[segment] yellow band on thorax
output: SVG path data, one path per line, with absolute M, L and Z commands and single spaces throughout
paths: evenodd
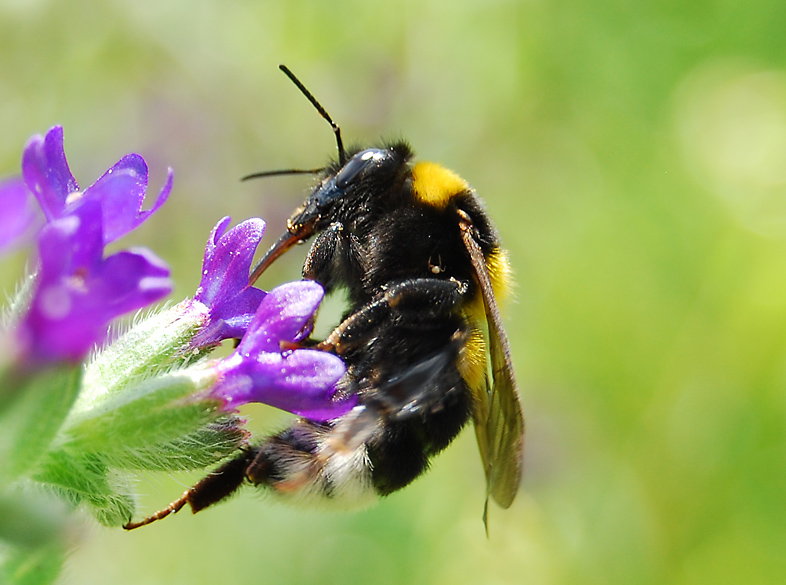
M 425 204 L 438 208 L 446 207 L 452 196 L 470 189 L 469 185 L 457 174 L 435 163 L 424 161 L 414 165 L 412 171 L 413 180 L 412 184 L 416 197 Z

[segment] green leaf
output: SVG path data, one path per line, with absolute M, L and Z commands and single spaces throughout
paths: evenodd
M 61 538 L 65 527 L 66 517 L 66 509 L 62 504 L 46 494 L 31 490 L 20 490 L 16 489 L 0 493 L 0 540 L 17 547 L 34 548 L 45 546 Z
M 74 507 L 85 505 L 88 511 L 101 523 L 107 526 L 118 526 L 124 524 L 132 516 L 135 509 L 134 499 L 123 477 L 110 469 L 101 456 L 94 454 L 74 456 L 62 450 L 57 450 L 47 454 L 40 471 L 32 478 L 46 486 L 49 490 Z
M 13 296 L 3 310 L 3 319 L 4 323 L 13 323 L 19 320 L 29 307 L 36 281 L 35 274 L 29 274 L 24 276 L 17 286 Z
M 112 467 L 130 470 L 166 471 L 203 469 L 214 464 L 235 452 L 247 440 L 249 433 L 243 429 L 243 420 L 233 415 L 210 423 L 197 430 L 172 441 L 152 445 L 144 448 L 115 451 L 107 455 L 107 461 Z
M 85 378 L 85 388 L 76 407 L 77 411 L 92 409 L 104 400 L 110 400 L 129 386 L 138 384 L 144 380 L 203 358 L 206 352 L 184 353 L 194 335 L 204 323 L 206 315 L 189 309 L 192 305 L 189 300 L 179 304 L 151 315 L 139 322 L 95 356 L 87 366 Z
M 128 387 L 122 393 L 104 401 L 90 411 L 83 411 L 71 417 L 63 430 L 62 447 L 72 454 L 96 452 L 105 455 L 121 455 L 135 449 L 144 449 L 160 443 L 175 441 L 195 431 L 223 414 L 221 401 L 209 398 L 204 392 L 215 375 L 205 370 L 199 370 L 190 375 L 186 373 L 169 374 L 145 381 L 132 388 Z
M 32 469 L 52 442 L 75 401 L 79 391 L 83 370 L 81 365 L 61 365 L 42 370 L 30 375 L 15 375 L 3 381 L 5 398 L 0 416 L 0 481 L 11 481 Z
M 3 560 L 0 566 L 0 583 L 11 585 L 48 585 L 55 582 L 61 571 L 65 558 L 65 545 L 61 542 L 53 542 L 41 547 L 29 548 L 0 545 L 0 556 Z

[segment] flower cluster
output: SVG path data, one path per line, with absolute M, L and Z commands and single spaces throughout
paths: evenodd
M 149 176 L 145 160 L 135 153 L 125 156 L 85 190 L 81 190 L 65 159 L 62 128 L 55 126 L 43 136 L 33 136 L 23 151 L 21 177 L 0 182 L 0 254 L 33 242 L 36 247 L 32 275 L 26 277 L 6 311 L 0 337 L 0 508 L 29 509 L 28 494 L 19 493 L 18 486 L 36 484 L 73 506 L 83 506 L 105 525 L 123 525 L 134 513 L 134 494 L 123 476 L 133 470 L 201 469 L 235 452 L 249 437 L 235 408 L 250 402 L 262 402 L 315 420 L 330 420 L 350 410 L 353 401 L 335 399 L 335 385 L 345 372 L 343 361 L 329 353 L 308 349 L 290 349 L 308 336 L 324 292 L 312 281 L 288 283 L 266 292 L 249 285 L 249 269 L 264 231 L 264 221 L 253 217 L 229 229 L 230 217 L 221 218 L 210 235 L 205 249 L 201 282 L 193 297 L 147 315 L 114 339 L 107 338 L 110 325 L 118 316 L 147 307 L 170 294 L 172 286 L 167 265 L 148 249 L 134 248 L 108 254 L 105 248 L 145 222 L 165 203 L 172 189 L 172 170 L 151 208 L 142 211 Z M 241 339 L 234 352 L 224 359 L 209 359 L 209 353 L 225 339 Z M 0 553 L 5 538 L 0 519 Z
M 51 128 L 45 137 L 39 135 L 32 137 L 23 151 L 22 178 L 5 182 L 0 198 L 6 201 L 3 220 L 16 228 L 4 239 L 8 246 L 24 234 L 33 220 L 28 193 L 34 195 L 47 222 L 37 232 L 38 262 L 29 308 L 13 332 L 14 360 L 19 364 L 35 367 L 65 361 L 76 363 L 105 335 L 106 325 L 117 316 L 146 306 L 166 296 L 172 289 L 167 266 L 148 250 L 128 250 L 104 258 L 104 247 L 133 230 L 165 202 L 172 188 L 172 171 L 154 207 L 147 212 L 140 212 L 147 185 L 148 168 L 140 155 L 128 155 L 119 161 L 91 186 L 81 191 L 66 162 L 62 127 Z

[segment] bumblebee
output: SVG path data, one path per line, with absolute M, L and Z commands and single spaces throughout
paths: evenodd
M 338 387 L 339 396 L 357 395 L 357 407 L 328 424 L 297 418 L 288 428 L 248 448 L 196 484 L 166 508 L 141 521 L 126 524 L 127 530 L 145 525 L 189 505 L 195 513 L 235 492 L 246 482 L 300 503 L 328 502 L 344 508 L 360 506 L 405 487 L 429 467 L 429 459 L 447 447 L 469 421 L 473 421 L 488 487 L 482 520 L 487 524 L 489 496 L 506 509 L 517 495 L 521 474 L 524 427 L 508 344 L 495 297 L 510 286 L 507 256 L 479 198 L 464 180 L 450 170 L 431 162 L 413 162 L 413 153 L 405 142 L 395 142 L 378 147 L 345 151 L 339 128 L 301 82 L 283 64 L 281 68 L 333 128 L 338 148 L 338 159 L 324 168 L 307 171 L 294 169 L 253 174 L 246 178 L 282 174 L 315 173 L 319 184 L 287 221 L 286 230 L 253 269 L 249 279 L 253 284 L 269 265 L 297 243 L 313 239 L 303 267 L 303 278 L 318 281 L 326 290 L 345 289 L 350 307 L 337 327 L 315 347 L 338 354 L 348 368 Z

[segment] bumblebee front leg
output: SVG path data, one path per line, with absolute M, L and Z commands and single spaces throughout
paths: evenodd
M 304 263 L 302 274 L 305 279 L 315 280 L 321 284 L 326 291 L 330 291 L 336 283 L 344 282 L 360 269 L 360 252 L 358 243 L 354 235 L 348 234 L 340 222 L 334 222 L 326 229 L 318 234 L 311 247 Z
M 459 307 L 468 288 L 468 284 L 455 279 L 443 280 L 428 278 L 416 278 L 403 281 L 391 286 L 373 301 L 367 304 L 348 317 L 322 342 L 316 348 L 335 351 L 338 355 L 364 341 L 368 333 L 374 330 L 385 319 L 393 317 L 405 324 L 409 319 L 414 323 L 452 313 Z

